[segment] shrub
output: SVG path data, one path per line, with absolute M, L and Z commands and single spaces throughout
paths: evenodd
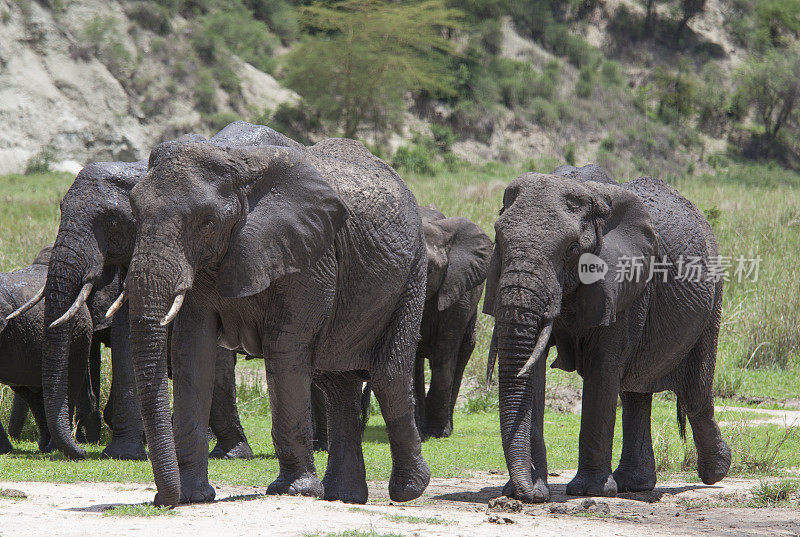
M 126 14 L 142 28 L 153 32 L 160 35 L 166 35 L 170 34 L 172 30 L 171 17 L 169 9 L 155 2 L 146 1 L 132 3 L 126 7 Z
M 114 76 L 119 77 L 132 61 L 132 57 L 130 53 L 122 42 L 117 27 L 118 21 L 112 16 L 105 17 L 98 15 L 90 20 L 83 29 L 83 40 L 88 43 L 96 57 L 105 65 Z
M 473 397 L 468 397 L 466 402 L 465 411 L 470 414 L 492 412 L 498 408 L 498 394 L 491 391 L 485 391 Z
M 564 158 L 568 165 L 574 166 L 576 161 L 576 157 L 575 152 L 576 150 L 574 142 L 568 142 L 564 147 Z
M 281 37 L 285 43 L 297 36 L 297 23 L 291 4 L 285 0 L 244 0 L 244 4 L 251 10 L 255 18 L 267 24 L 271 30 Z
M 217 108 L 215 97 L 216 95 L 216 89 L 212 75 L 207 69 L 200 69 L 196 75 L 194 90 L 194 94 L 197 104 L 197 108 L 201 113 L 210 114 L 216 112 Z
M 293 139 L 305 144 L 309 144 L 312 142 L 307 134 L 320 128 L 321 124 L 318 116 L 314 114 L 309 113 L 310 108 L 302 101 L 296 103 L 286 102 L 279 104 L 269 123 L 274 129 Z M 259 123 L 267 124 L 266 120 Z
M 452 130 L 448 126 L 436 124 L 432 124 L 430 128 L 432 133 L 433 139 L 438 150 L 443 153 L 447 153 L 451 151 L 452 146 L 455 141 L 455 135 Z
M 543 127 L 552 127 L 559 121 L 559 112 L 556 104 L 537 96 L 531 103 L 530 108 L 531 119 L 537 124 Z
M 586 65 L 580 69 L 579 76 L 575 89 L 576 95 L 582 98 L 588 98 L 593 95 L 596 84 L 596 72 L 597 70 L 596 65 Z
M 40 151 L 35 154 L 28 160 L 24 173 L 27 175 L 46 173 L 50 171 L 50 166 L 55 156 L 53 146 L 47 145 L 40 149 Z
M 470 137 L 475 139 L 484 143 L 489 143 L 495 128 L 496 117 L 489 110 L 470 101 L 460 101 L 454 108 L 448 119 L 448 122 L 453 130 L 459 137 L 464 138 Z
M 434 173 L 434 165 L 433 167 L 434 154 L 431 148 L 422 143 L 413 143 L 399 146 L 393 158 L 392 165 L 396 168 L 402 168 L 410 172 L 419 174 L 430 175 Z
M 244 8 L 233 10 L 215 10 L 202 17 L 192 36 L 192 40 L 196 50 L 203 61 L 210 65 L 229 61 L 227 53 L 232 53 L 261 70 L 267 72 L 272 72 L 274 65 L 272 54 L 277 42 L 266 24 L 260 21 L 252 19 Z
M 231 112 L 218 112 L 203 117 L 206 123 L 212 131 L 219 131 L 232 122 L 242 119 L 238 114 Z
M 615 87 L 623 85 L 625 81 L 625 75 L 620 64 L 613 60 L 603 61 L 600 67 L 600 78 L 604 86 L 609 87 Z
M 658 67 L 655 72 L 655 79 L 656 95 L 658 99 L 658 116 L 667 123 L 671 122 L 680 117 L 688 117 L 692 115 L 695 107 L 696 81 L 689 68 L 684 61 L 684 66 L 675 71 L 671 71 Z

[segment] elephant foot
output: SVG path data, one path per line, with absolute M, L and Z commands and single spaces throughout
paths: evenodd
M 342 472 L 332 476 L 326 473 L 326 475 L 322 482 L 324 489 L 324 499 L 328 501 L 341 501 L 345 503 L 362 504 L 366 504 L 368 497 L 368 489 L 366 480 L 353 478 L 353 473 L 346 473 Z
M 616 482 L 611 474 L 601 473 L 592 473 L 579 470 L 575 477 L 569 483 L 566 488 L 566 494 L 576 496 L 599 496 L 612 497 L 616 496 L 618 491 Z
M 49 453 L 55 450 L 56 446 L 48 432 L 46 436 L 40 434 L 40 436 L 37 443 L 39 451 L 43 453 Z
M 656 482 L 656 475 L 654 469 L 649 466 L 646 467 L 640 466 L 636 468 L 631 468 L 620 466 L 613 474 L 613 478 L 617 485 L 617 491 L 621 493 L 628 492 L 635 492 L 650 491 L 654 489 Z
M 545 479 L 540 477 L 536 479 L 530 491 L 525 493 L 517 492 L 516 488 L 511 480 L 508 481 L 503 488 L 502 494 L 507 497 L 516 499 L 528 503 L 542 503 L 550 501 L 550 490 Z
M 707 485 L 712 485 L 723 479 L 727 474 L 729 470 L 731 462 L 731 450 L 725 441 L 720 439 L 718 451 L 710 456 L 704 456 L 698 451 L 698 461 L 697 466 L 698 470 L 698 474 L 703 483 Z
M 201 503 L 213 501 L 216 495 L 215 490 L 207 481 L 197 481 L 189 485 L 185 485 L 182 477 L 181 482 L 181 488 L 180 503 L 184 504 L 189 503 Z
M 77 423 L 76 440 L 80 443 L 97 443 L 100 441 L 101 433 L 101 418 L 99 412 L 97 412 L 80 419 Z
M 144 446 L 141 442 L 132 440 L 123 440 L 113 439 L 106 447 L 101 454 L 103 458 L 123 460 L 147 460 L 147 453 Z
M 452 424 L 448 423 L 447 425 L 423 425 L 423 426 L 420 432 L 420 436 L 425 439 L 433 437 L 434 438 L 447 438 L 451 436 L 452 432 Z
M 14 450 L 12 445 L 7 438 L 0 438 L 0 455 L 10 453 Z M 6 435 L 1 435 L 4 436 Z
M 429 483 L 431 475 L 430 469 L 422 457 L 419 455 L 415 458 L 414 463 L 402 468 L 393 467 L 389 483 L 389 493 L 391 500 L 398 502 L 405 502 L 418 498 L 424 491 Z
M 235 459 L 250 460 L 254 458 L 251 448 L 246 440 L 239 442 L 232 446 L 219 441 L 209 455 L 209 458 L 214 459 Z
M 297 495 L 323 498 L 324 494 L 323 486 L 315 473 L 306 473 L 292 476 L 288 476 L 281 473 L 278 478 L 269 485 L 265 494 L 272 495 Z
M 317 439 L 319 438 L 314 438 L 313 443 L 313 451 L 319 451 L 328 452 L 328 442 L 326 438 Z

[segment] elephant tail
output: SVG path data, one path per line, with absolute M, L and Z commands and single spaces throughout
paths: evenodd
M 363 438 L 363 436 L 370 417 L 371 387 L 370 382 L 367 382 L 364 388 L 361 399 L 361 433 Z
M 686 416 L 680 400 L 681 399 L 677 399 L 677 420 L 679 428 L 680 437 L 685 443 L 686 437 Z

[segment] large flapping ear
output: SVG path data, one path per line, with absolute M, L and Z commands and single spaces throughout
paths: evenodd
M 337 232 L 349 216 L 347 207 L 325 178 L 314 168 L 301 151 L 280 147 L 269 146 L 256 148 L 230 150 L 232 157 L 242 162 L 241 193 L 243 208 L 242 219 L 233 231 L 230 244 L 220 266 L 217 289 L 225 297 L 244 297 L 259 293 L 278 277 L 312 267 L 332 243 Z
M 597 254 L 607 264 L 608 270 L 604 278 L 590 285 L 580 284 L 576 292 L 576 317 L 579 324 L 586 328 L 608 325 L 616 321 L 616 313 L 629 307 L 645 288 L 648 280 L 651 257 L 657 254 L 657 237 L 648 211 L 639 197 L 620 186 L 597 183 L 585 183 L 592 193 L 593 215 L 599 250 Z
M 462 217 L 452 217 L 434 222 L 450 237 L 449 244 L 447 269 L 441 286 L 438 292 L 438 300 L 437 306 L 440 312 L 450 307 L 465 293 L 485 280 L 492 251 L 492 243 L 488 236 L 474 222 Z

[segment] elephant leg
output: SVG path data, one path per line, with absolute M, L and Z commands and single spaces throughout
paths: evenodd
M 11 413 L 8 425 L 8 432 L 11 438 L 17 441 L 20 441 L 22 430 L 27 419 L 28 410 L 28 406 L 22 397 L 15 394 L 13 400 Z
M 216 352 L 214 382 L 214 386 L 209 421 L 210 428 L 217 439 L 217 443 L 209 455 L 210 458 L 227 459 L 242 459 L 249 460 L 253 458 L 253 454 L 246 437 L 239 416 L 236 397 L 236 379 L 235 375 L 236 353 L 219 347 Z
M 546 360 L 539 360 L 535 365 L 531 374 L 532 390 L 531 394 L 532 399 L 530 437 L 532 474 L 533 489 L 531 495 L 535 503 L 550 501 L 550 491 L 547 481 L 548 476 L 546 448 L 543 431 L 544 420 Z M 519 499 L 520 495 L 515 490 L 512 482 L 510 479 L 503 488 L 503 495 Z
M 474 319 L 470 326 L 472 327 L 467 329 L 458 351 L 458 357 L 454 374 L 452 386 L 450 410 L 450 419 L 452 423 L 452 418 L 459 394 L 465 368 L 474 350 L 476 342 L 474 336 Z
M 328 441 L 328 425 L 327 416 L 326 397 L 321 388 L 315 382 L 311 387 L 311 396 L 313 436 L 313 447 L 314 451 L 328 451 L 329 442 Z
M 616 496 L 617 486 L 611 472 L 611 458 L 617 401 L 620 383 L 618 370 L 614 358 L 610 360 L 604 355 L 587 356 L 584 362 L 584 383 L 580 432 L 579 437 L 579 457 L 577 474 L 566 487 L 567 495 L 592 496 Z
M 624 392 L 620 395 L 622 404 L 623 447 L 620 462 L 613 475 L 617 484 L 618 492 L 635 492 L 652 490 L 656 483 L 656 473 L 651 434 L 651 417 L 652 393 L 642 393 Z
M 698 475 L 705 484 L 713 484 L 726 477 L 731 463 L 731 450 L 721 436 L 719 427 L 714 417 L 713 383 L 717 344 L 717 329 L 705 331 L 687 358 L 686 371 L 688 372 L 676 393 L 679 407 L 679 416 L 681 409 L 689 419 L 698 456 Z
M 411 279 L 398 304 L 393 321 L 388 328 L 386 339 L 370 372 L 373 390 L 380 405 L 388 434 L 393 464 L 389 485 L 390 498 L 395 501 L 409 501 L 421 496 L 430 481 L 430 469 L 421 454 L 421 441 L 415 421 L 412 372 L 414 367 L 415 349 L 419 332 L 423 306 L 425 265 L 421 263 L 415 274 L 412 270 Z
M 425 364 L 426 358 L 418 347 L 415 357 L 414 369 L 413 388 L 415 407 L 415 422 L 419 431 L 420 436 L 425 440 L 424 432 L 423 432 L 426 414 L 425 402 L 426 394 L 425 371 Z
M 311 382 L 310 359 L 293 354 L 283 355 L 276 353 L 268 355 L 265 361 L 266 372 L 272 415 L 272 437 L 280 469 L 278 478 L 269 485 L 266 494 L 283 494 L 324 497 L 323 487 L 317 476 L 313 456 L 313 436 L 311 420 Z
M 110 396 L 104 413 L 108 415 L 110 406 L 110 421 L 108 416 L 104 417 L 105 421 L 113 423 L 111 440 L 102 453 L 103 457 L 114 459 L 131 460 L 147 460 L 147 454 L 144 443 L 144 434 L 140 403 L 136 387 L 133 364 L 129 346 L 129 323 L 128 306 L 126 303 L 115 315 L 111 328 L 111 348 L 112 378 Z
M 361 380 L 345 373 L 331 373 L 321 376 L 320 385 L 324 388 L 327 404 L 328 426 L 330 430 L 329 443 L 329 455 L 325 476 L 322 482 L 325 494 L 324 499 L 333 501 L 338 500 L 348 503 L 366 503 L 368 495 L 365 467 L 362 450 L 360 428 L 361 398 Z
M 190 295 L 181 309 L 181 314 L 173 324 L 170 353 L 173 377 L 173 412 L 172 427 L 181 485 L 180 503 L 195 503 L 212 501 L 215 497 L 215 490 L 208 482 L 208 429 L 213 393 L 218 349 L 216 345 L 217 323 L 216 315 L 203 309 Z
M 5 430 L 0 422 L 0 455 L 1 455 L 13 452 L 13 447 L 9 440 Z
M 97 443 L 100 439 L 100 432 L 101 420 L 98 403 L 99 389 L 99 374 L 101 351 L 101 344 L 98 338 L 93 337 L 90 349 L 89 360 L 89 367 L 85 376 L 81 393 L 76 406 L 77 425 L 76 436 L 77 441 L 81 443 Z M 95 381 L 95 368 L 97 371 Z
M 430 362 L 431 366 L 431 383 L 425 401 L 426 412 L 423 427 L 423 436 L 442 438 L 449 437 L 452 432 L 451 414 L 450 416 L 452 389 L 457 363 L 460 344 L 460 338 L 454 338 L 448 333 L 443 340 L 438 341 L 434 353 Z
M 30 409 L 38 428 L 39 435 L 38 442 L 38 446 L 39 450 L 45 453 L 53 451 L 56 447 L 51 440 L 51 436 L 47 425 L 45 413 L 43 395 L 42 391 L 36 391 L 30 388 L 24 387 L 15 388 L 15 393 L 24 399 Z

